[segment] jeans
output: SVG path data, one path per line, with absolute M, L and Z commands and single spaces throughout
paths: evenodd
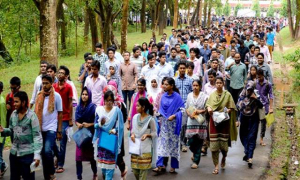
M 128 97 L 129 104 L 130 105 L 126 107 L 129 107 L 131 106 L 131 99 L 134 93 L 134 90 L 122 90 L 123 98 L 124 98 L 124 102 L 127 106 L 127 99 Z M 128 109 L 130 108 L 126 108 Z
M 64 166 L 65 160 L 66 151 L 67 141 L 68 139 L 66 133 L 66 129 L 69 125 L 69 121 L 63 121 L 62 126 L 62 140 L 60 140 L 60 148 L 58 154 L 58 167 L 62 167 L 61 168 Z
M 82 161 L 76 161 L 76 167 L 77 179 L 82 179 L 82 174 L 83 170 Z M 94 176 L 97 175 L 97 167 L 96 162 L 97 161 L 93 160 L 91 161 L 90 162 L 92 171 L 93 171 Z
M 7 166 L 3 158 L 3 151 L 5 143 L 5 139 L 6 140 L 4 136 L 3 139 L 3 140 L 0 144 L 0 169 L 2 173 Z
M 105 180 L 112 180 L 113 179 L 114 169 L 106 169 L 102 168 L 102 172 L 103 178 Z
M 10 162 L 10 180 L 20 180 L 22 175 L 23 180 L 35 180 L 35 175 L 34 171 L 32 174 L 30 171 L 30 166 L 34 159 L 34 154 L 31 154 L 17 157 L 16 155 L 10 154 L 10 158 L 9 156 Z
M 44 177 L 45 180 L 49 180 L 50 179 L 50 175 L 54 175 L 55 174 L 54 161 L 54 148 L 56 145 L 56 141 L 55 143 L 56 137 L 56 132 L 54 131 L 44 131 L 46 132 L 42 132 L 43 142 L 43 146 L 41 154 L 42 156 L 43 169 Z

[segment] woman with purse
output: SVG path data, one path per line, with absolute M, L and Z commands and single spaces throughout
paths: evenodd
M 75 114 L 75 121 L 77 126 L 79 130 L 83 128 L 87 128 L 91 133 L 92 134 L 94 134 L 94 124 L 96 105 L 91 102 L 92 95 L 90 90 L 86 87 L 84 87 L 81 93 L 80 103 L 79 106 L 77 106 Z M 89 161 L 91 164 L 91 168 L 94 174 L 93 179 L 93 180 L 97 180 L 98 179 L 97 174 L 97 169 L 96 162 L 94 158 L 94 150 L 92 142 L 92 138 L 90 138 L 90 140 L 83 142 L 85 143 L 81 145 L 81 147 L 76 146 L 76 168 L 77 178 L 78 180 L 82 180 L 82 173 L 83 169 L 82 165 L 82 161 Z
M 121 110 L 116 106 L 114 106 L 115 97 L 113 91 L 107 91 L 104 95 L 104 106 L 98 106 L 96 110 L 95 124 L 94 126 L 96 130 L 93 142 L 97 149 L 97 153 L 98 165 L 102 170 L 103 179 L 108 180 L 112 180 L 117 161 L 118 155 L 121 151 L 122 142 L 124 131 L 123 132 L 124 127 L 123 116 Z
M 224 85 L 224 81 L 222 77 L 216 77 L 216 86 L 217 90 L 212 93 L 207 100 L 206 107 L 210 116 L 209 127 L 209 133 L 210 149 L 212 153 L 212 157 L 215 168 L 213 174 L 219 174 L 219 154 L 221 150 L 223 157 L 221 163 L 221 168 L 225 169 L 226 163 L 226 158 L 228 151 L 228 147 L 231 146 L 231 141 L 237 141 L 237 128 L 238 124 L 236 114 L 237 110 L 235 104 L 231 95 L 227 90 L 223 90 Z M 224 112 L 224 108 L 227 108 L 227 112 L 230 116 L 229 120 L 225 120 L 216 125 L 213 119 L 213 112 Z
M 253 81 L 249 81 L 242 92 L 241 92 L 239 100 L 237 104 L 237 106 L 240 111 L 240 139 L 244 147 L 244 151 L 245 155 L 243 158 L 244 161 L 248 162 L 248 167 L 251 168 L 252 166 L 252 160 L 254 151 L 256 146 L 256 142 L 258 131 L 260 118 L 259 117 L 259 108 L 263 108 L 263 105 L 257 97 L 254 92 L 255 86 L 255 82 Z
M 137 180 L 146 180 L 148 171 L 151 167 L 151 163 L 153 158 L 155 158 L 156 144 L 157 131 L 156 122 L 153 116 L 153 107 L 151 103 L 145 98 L 140 98 L 137 103 L 137 109 L 138 113 L 133 118 L 132 123 L 131 140 L 135 143 L 136 138 L 141 142 L 140 147 L 140 155 L 131 154 L 131 165 L 134 174 Z
M 199 80 L 194 80 L 192 84 L 193 88 L 193 92 L 189 93 L 187 97 L 186 107 L 186 111 L 188 116 L 187 125 L 186 136 L 188 139 L 188 144 L 190 147 L 190 149 L 193 154 L 192 159 L 193 163 L 191 167 L 193 169 L 197 169 L 200 162 L 201 156 L 201 151 L 203 143 L 207 136 L 207 123 L 205 119 L 205 111 L 206 113 L 205 105 L 207 98 L 206 94 L 202 92 L 200 92 L 201 88 L 201 81 Z

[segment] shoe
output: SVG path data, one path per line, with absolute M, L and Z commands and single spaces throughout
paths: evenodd
M 252 168 L 253 162 L 253 160 L 252 159 L 248 159 L 248 167 L 251 168 Z
M 3 177 L 6 172 L 7 171 L 9 166 L 5 163 L 6 166 L 5 167 L 3 171 L 1 172 L 0 177 Z
M 187 147 L 185 146 L 182 147 L 182 152 L 187 152 Z
M 244 159 L 242 160 L 247 162 L 248 159 L 246 154 L 243 158 Z
M 197 169 L 198 167 L 198 165 L 194 163 L 191 165 L 191 169 Z

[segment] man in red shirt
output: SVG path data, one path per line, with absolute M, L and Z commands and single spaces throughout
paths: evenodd
M 17 92 L 19 92 L 21 85 L 21 81 L 19 77 L 13 77 L 10 81 L 10 87 L 11 91 L 8 95 L 7 93 L 6 100 L 6 104 L 7 114 L 6 119 L 7 123 L 6 125 L 7 127 L 5 128 L 8 128 L 9 122 L 10 117 L 12 113 L 15 109 L 14 102 L 14 94 Z
M 58 79 L 59 81 L 57 83 L 53 84 L 53 86 L 56 92 L 59 93 L 62 99 L 63 111 L 63 116 L 62 121 L 63 119 L 62 130 L 62 138 L 60 141 L 60 149 L 58 153 L 58 168 L 55 173 L 62 173 L 64 172 L 64 168 L 63 168 L 65 161 L 66 147 L 68 138 L 66 132 L 66 128 L 71 127 L 73 126 L 72 119 L 72 111 L 73 107 L 72 100 L 73 95 L 72 88 L 66 81 L 70 73 L 69 69 L 65 66 L 60 66 L 58 73 Z

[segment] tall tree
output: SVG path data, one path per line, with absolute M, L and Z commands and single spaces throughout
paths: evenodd
M 260 17 L 261 15 L 261 10 L 259 2 L 259 0 L 252 0 L 254 1 L 252 6 L 252 10 L 255 11 L 255 15 L 256 17 Z
M 202 16 L 203 4 L 202 0 L 199 0 L 198 4 L 199 2 L 199 24 L 201 27 L 202 23 Z
M 193 13 L 192 17 L 190 21 L 190 24 L 193 25 L 197 24 L 197 22 L 199 18 L 199 12 L 200 2 L 199 4 L 200 0 L 198 0 L 196 6 L 196 7 Z
M 188 6 L 187 19 L 187 23 L 189 26 L 190 22 L 190 12 L 192 1 L 193 0 L 189 0 L 188 2 Z
M 212 0 L 208 0 L 208 16 L 207 27 L 210 27 L 211 23 L 211 17 L 212 3 L 213 3 Z
M 242 4 L 238 3 L 235 7 L 234 10 L 234 15 L 237 16 L 239 10 L 242 9 Z
M 90 27 L 92 42 L 92 52 L 96 51 L 95 50 L 95 46 L 97 42 L 98 44 L 99 40 L 98 33 L 97 21 L 95 12 L 93 11 L 91 7 L 88 7 L 88 11 L 89 15 L 88 14 Z
M 173 28 L 177 29 L 178 25 L 178 14 L 179 10 L 178 5 L 178 0 L 174 0 L 174 15 L 173 24 Z
M 58 0 L 57 6 L 57 10 L 56 14 L 57 18 L 57 27 L 58 31 L 61 30 L 60 32 L 61 32 L 61 47 L 64 51 L 65 50 L 67 49 L 66 44 L 66 25 L 64 13 L 64 9 L 63 6 L 64 0 Z
M 90 24 L 89 21 L 89 19 L 88 4 L 86 0 L 84 12 L 84 39 L 85 45 L 88 41 L 89 29 Z
M 159 21 L 158 19 L 159 25 L 159 35 L 163 35 L 164 23 L 165 20 L 163 8 L 164 8 L 165 0 L 160 0 L 158 13 L 159 15 Z
M 127 50 L 127 35 L 128 19 L 128 14 L 129 0 L 123 0 L 122 15 L 122 19 L 121 23 L 122 21 L 121 34 L 121 53 L 122 53 Z
M 288 21 L 290 33 L 292 38 L 295 39 L 296 39 L 300 38 L 300 31 L 300 12 L 299 10 L 300 6 L 300 0 L 295 0 L 294 4 L 293 1 L 289 0 L 287 0 L 287 9 Z M 296 15 L 295 22 L 294 21 L 293 10 L 293 6 L 296 10 L 294 11 L 295 13 L 295 17 Z
M 231 12 L 231 10 L 228 0 L 226 0 L 226 2 L 224 6 L 223 12 L 225 16 L 230 16 Z
M 13 61 L 13 59 L 10 54 L 7 50 L 1 38 L 1 35 L 0 38 L 0 55 L 4 60 L 6 63 L 9 63 Z
M 271 0 L 271 2 L 268 8 L 267 13 L 267 17 L 274 17 L 274 14 L 275 12 L 273 0 Z
M 208 0 L 204 0 L 204 8 L 203 12 L 204 16 L 204 25 L 207 26 L 207 10 L 208 4 Z
M 146 17 L 145 19 L 146 15 L 146 0 L 142 0 L 141 16 L 141 33 L 145 33 L 146 31 Z M 123 0 L 123 5 L 124 7 L 124 3 L 125 3 Z M 123 9 L 124 11 L 124 8 Z
M 57 0 L 33 0 L 40 13 L 40 59 L 43 60 L 47 61 L 52 64 L 58 65 L 57 59 L 58 55 L 57 46 L 57 31 L 56 18 L 57 4 Z

